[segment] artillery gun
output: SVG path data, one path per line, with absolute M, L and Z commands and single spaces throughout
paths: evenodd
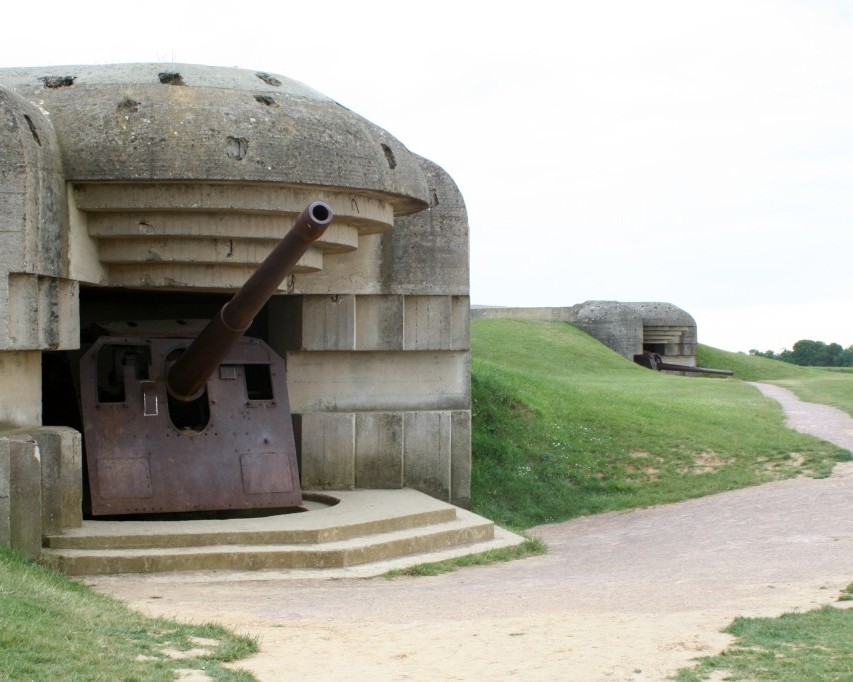
M 93 516 L 296 507 L 302 503 L 284 360 L 260 339 L 243 337 L 253 320 L 311 244 L 323 234 L 334 217 L 328 204 L 315 201 L 299 215 L 293 226 L 244 285 L 208 323 L 186 320 L 147 323 L 132 321 L 101 324 L 103 335 L 82 355 L 79 368 L 80 397 L 88 479 L 88 509 Z
M 697 373 L 724 376 L 732 376 L 735 372 L 728 370 L 714 369 L 664 362 L 659 354 L 645 350 L 642 354 L 635 354 L 633 357 L 634 362 L 647 368 L 659 371 L 669 371 L 689 373 Z

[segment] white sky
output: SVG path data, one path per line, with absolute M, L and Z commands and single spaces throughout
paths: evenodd
M 308 84 L 388 130 L 411 149 L 446 168 L 466 198 L 471 228 L 471 302 L 518 306 L 570 305 L 591 299 L 672 302 L 695 316 L 701 342 L 729 350 L 780 349 L 803 337 L 853 346 L 853 229 L 853 2 L 838 0 L 528 0 L 524 2 L 443 0 L 413 4 L 404 0 L 339 0 L 123 3 L 51 1 L 6 3 L 0 15 L 0 66 L 170 61 L 242 67 L 282 74 Z

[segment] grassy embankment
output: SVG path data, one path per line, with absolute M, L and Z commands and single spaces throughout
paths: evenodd
M 246 682 L 257 679 L 247 672 L 227 669 L 221 663 L 246 657 L 258 649 L 254 639 L 237 635 L 217 625 L 191 625 L 170 620 L 146 618 L 117 601 L 94 592 L 86 586 L 27 561 L 11 550 L 0 548 L 0 680 L 84 680 L 88 682 L 150 682 L 174 680 L 177 670 L 203 670 L 212 680 Z
M 699 360 L 702 365 L 735 370 L 736 379 L 673 376 L 652 372 L 627 361 L 570 324 L 477 319 L 472 325 L 473 510 L 513 529 L 595 513 L 667 503 L 798 475 L 827 476 L 836 462 L 849 459 L 849 452 L 786 428 L 781 408 L 742 380 L 774 380 L 813 401 L 819 397 L 853 395 L 852 375 L 791 366 L 775 361 L 703 348 Z

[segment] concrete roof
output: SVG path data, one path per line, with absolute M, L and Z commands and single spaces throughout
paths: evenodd
M 61 147 L 66 178 L 72 181 L 111 181 L 152 182 L 185 181 L 262 182 L 342 188 L 376 195 L 391 203 L 397 216 L 420 211 L 428 206 L 428 186 L 417 157 L 392 135 L 317 91 L 284 76 L 245 69 L 169 63 L 111 65 L 73 65 L 0 69 L 0 84 L 40 107 L 52 121 Z

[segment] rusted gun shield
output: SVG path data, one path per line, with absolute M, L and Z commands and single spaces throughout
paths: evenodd
M 205 393 L 190 405 L 169 400 L 164 374 L 170 357 L 188 346 L 193 339 L 116 337 L 101 337 L 81 360 L 81 404 L 86 418 L 84 428 L 92 515 L 101 515 L 292 507 L 302 504 L 284 361 L 259 339 L 241 339 L 206 383 Z M 111 371 L 121 375 L 110 380 L 105 375 Z

